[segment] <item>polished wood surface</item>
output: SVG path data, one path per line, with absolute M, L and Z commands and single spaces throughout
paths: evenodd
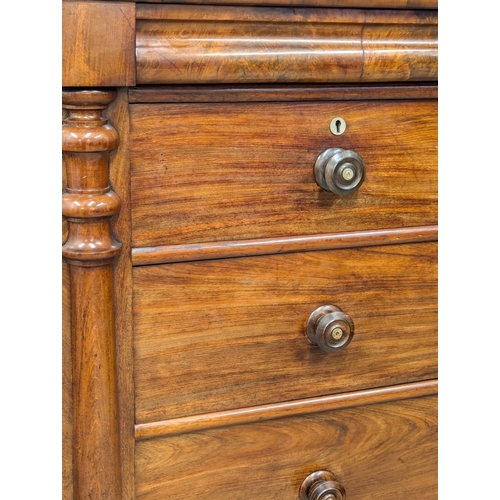
M 376 389 L 371 389 L 330 396 L 324 396 L 280 403 L 270 404 L 178 418 L 162 421 L 139 424 L 135 425 L 135 436 L 137 440 L 142 440 L 194 432 L 199 432 L 204 430 L 265 421 L 286 417 L 305 415 L 341 409 L 425 396 L 436 395 L 438 387 L 437 380 L 398 385 Z
M 210 500 L 298 499 L 300 485 L 315 471 L 330 471 L 348 500 L 437 498 L 437 33 L 437 0 L 62 0 L 63 153 L 63 458 L 63 500 L 205 499 Z M 344 198 L 323 191 L 315 182 L 313 166 L 319 154 L 332 146 L 356 151 L 366 163 L 366 178 L 358 191 Z M 352 318 L 355 336 L 342 352 L 326 353 L 310 342 L 306 333 L 306 321 L 317 307 L 334 304 Z M 328 130 L 333 117 L 346 119 L 347 131 L 336 137 Z
M 197 20 L 236 21 L 283 22 L 324 22 L 347 23 L 383 23 L 406 24 L 437 24 L 438 20 L 436 10 L 386 10 L 368 9 L 302 8 L 250 6 L 228 6 L 198 5 L 194 8 L 188 5 L 177 5 L 147 4 L 141 3 L 136 6 L 136 19 L 149 20 L 157 19 L 190 21 Z
M 105 500 L 121 498 L 120 457 L 116 379 L 113 282 L 112 260 L 120 251 L 120 245 L 113 237 L 110 230 L 110 217 L 119 211 L 120 199 L 110 188 L 108 180 L 109 153 L 118 146 L 118 134 L 101 114 L 117 95 L 113 90 L 63 90 L 63 107 L 69 112 L 63 123 L 62 146 L 67 172 L 67 187 L 63 197 L 63 212 L 69 223 L 69 235 L 62 252 L 69 266 L 71 305 L 71 336 L 73 458 L 73 496 L 75 500 L 86 498 Z
M 62 0 L 62 87 L 81 86 L 124 86 L 135 85 L 136 80 L 135 57 L 135 4 L 128 2 L 87 2 Z
M 225 21 L 190 21 L 188 25 L 182 22 L 165 20 L 138 20 L 136 30 L 137 84 L 291 82 L 368 82 L 437 80 L 437 25 L 351 23 L 268 23 Z
M 437 241 L 438 235 L 437 225 L 383 230 L 362 231 L 350 233 L 324 234 L 320 235 L 233 241 L 234 242 L 213 242 L 193 244 L 138 248 L 132 249 L 132 264 L 137 265 L 144 265 L 226 258 L 299 252 L 304 251 L 332 250 L 339 248 L 348 248 L 428 241 Z
M 104 112 L 105 116 L 111 121 L 119 134 L 120 142 L 111 159 L 109 169 L 110 183 L 120 199 L 121 204 L 120 212 L 113 217 L 111 221 L 112 232 L 122 245 L 120 254 L 114 260 L 114 307 L 116 336 L 115 340 L 117 365 L 117 384 L 120 436 L 121 471 L 122 487 L 120 500 L 131 500 L 135 499 L 134 482 L 134 413 L 132 315 L 132 271 L 130 250 L 131 246 L 129 144 L 128 138 L 129 134 L 128 100 L 127 89 L 123 88 L 118 91 L 117 96 Z
M 438 88 L 436 83 L 422 82 L 417 85 L 396 83 L 388 84 L 357 84 L 353 85 L 339 84 L 329 84 L 325 85 L 313 84 L 280 85 L 276 84 L 258 85 L 207 85 L 203 86 L 173 85 L 166 86 L 156 85 L 134 87 L 129 89 L 129 101 L 133 103 L 216 102 L 230 102 L 317 101 L 403 99 L 409 100 L 416 99 L 438 99 Z
M 137 500 L 157 500 L 166 498 L 234 500 L 266 499 L 281 500 L 297 499 L 301 482 L 312 472 L 325 469 L 332 471 L 345 488 L 348 500 L 368 500 L 374 498 L 393 500 L 420 498 L 428 500 L 437 498 L 437 398 L 432 396 L 297 417 L 292 417 L 252 424 L 242 425 L 138 442 L 136 452 L 136 488 Z
M 90 498 L 97 499 L 121 498 L 118 416 L 115 371 L 113 291 L 112 286 L 112 267 L 108 266 L 88 267 L 71 266 L 72 300 L 72 323 L 74 335 L 72 343 L 73 383 L 73 451 L 74 499 Z
M 312 7 L 324 6 L 328 7 L 357 8 L 404 9 L 438 9 L 438 4 L 437 0 L 140 0 L 144 3 L 155 4 L 168 4 L 177 7 L 175 4 L 184 4 L 209 5 L 214 6 L 218 4 L 247 5 L 265 6 L 274 5 L 272 6 L 285 5 L 295 6 L 302 5 Z M 92 2 L 96 0 L 62 0 L 69 2 Z M 98 0 L 102 2 L 116 3 L 116 0 Z M 139 0 L 123 0 L 126 2 L 131 2 L 138 3 Z
M 62 327 L 62 418 L 62 500 L 73 500 L 73 467 L 72 463 L 73 459 L 72 444 L 73 431 L 72 378 L 72 368 L 71 359 L 72 355 L 71 334 L 71 302 L 70 269 L 68 264 L 63 258 L 62 263 L 62 307 L 61 311 Z M 62 246 L 66 243 L 68 236 L 68 222 L 64 216 L 62 216 Z M 66 167 L 63 154 L 62 161 L 62 193 L 64 193 L 67 187 L 67 182 Z M 62 121 L 67 117 L 67 111 L 62 109 Z
M 134 247 L 142 247 L 229 240 L 293 236 L 437 224 L 437 101 L 401 101 L 275 103 L 130 105 L 131 122 L 132 243 Z M 317 155 L 333 145 L 353 150 L 362 156 L 366 165 L 366 180 L 358 192 L 346 197 L 340 197 L 322 190 L 315 182 L 313 170 Z M 342 136 L 333 136 L 329 128 L 331 119 L 342 116 L 348 125 Z
M 67 262 L 63 259 L 62 266 L 62 371 L 62 437 L 62 500 L 73 500 L 73 454 L 72 450 L 73 434 L 73 406 L 72 401 L 73 397 L 72 388 L 72 368 L 71 359 L 72 355 L 71 334 L 71 310 L 70 287 L 70 275 L 69 266 Z
M 169 265 L 135 267 L 133 273 L 134 290 L 135 374 L 136 423 L 139 423 L 361 389 L 435 378 L 437 365 L 437 243 L 411 244 L 173 264 Z M 317 306 L 334 303 L 352 317 L 356 325 L 355 338 L 344 351 L 328 354 L 309 343 L 305 330 L 308 317 Z
M 221 4 L 244 5 L 272 5 L 277 6 L 282 5 L 299 6 L 324 7 L 384 8 L 393 9 L 438 9 L 438 0 L 142 0 L 146 3 L 183 4 L 207 4 L 214 5 Z

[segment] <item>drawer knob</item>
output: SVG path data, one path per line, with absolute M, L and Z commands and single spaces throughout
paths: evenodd
M 346 347 L 351 341 L 354 334 L 354 323 L 350 316 L 346 314 L 338 307 L 331 305 L 324 305 L 315 309 L 308 318 L 307 325 L 307 335 L 310 341 L 315 345 L 317 345 L 326 352 L 336 352 Z
M 328 148 L 319 155 L 314 166 L 314 173 L 317 184 L 325 190 L 343 196 L 349 195 L 358 189 L 364 181 L 365 173 L 365 167 L 364 162 L 360 155 L 353 151 L 340 148 Z
M 346 500 L 346 493 L 344 488 L 338 481 L 337 483 L 335 476 L 330 471 L 316 471 L 309 475 L 303 482 L 300 488 L 299 495 L 299 500 Z

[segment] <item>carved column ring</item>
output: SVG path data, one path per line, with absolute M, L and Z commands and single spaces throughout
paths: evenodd
M 71 109 L 79 109 L 83 107 L 89 109 L 105 109 L 115 98 L 117 94 L 116 90 L 108 89 L 85 90 L 78 88 L 65 88 L 62 93 L 62 103 L 64 108 Z
M 117 147 L 119 143 L 118 133 L 114 128 L 109 125 L 101 125 L 92 123 L 87 126 L 88 120 L 83 127 L 79 122 L 78 126 L 68 125 L 66 119 L 66 123 L 63 127 L 62 136 L 62 149 L 66 152 L 80 152 L 78 153 L 88 152 L 111 151 Z
M 106 125 L 106 119 L 101 116 L 101 111 L 107 107 L 116 96 L 116 90 L 79 90 L 65 89 L 62 96 L 63 107 L 69 111 L 69 115 L 64 121 L 62 137 L 62 151 L 67 152 L 75 152 L 82 153 L 91 152 L 110 151 L 116 149 L 119 143 L 118 132 L 110 125 Z
M 119 196 L 114 191 L 110 191 L 104 194 L 87 194 L 65 193 L 62 197 L 62 212 L 65 217 L 72 218 L 88 218 L 109 217 L 119 212 L 121 204 Z
M 64 119 L 63 130 L 63 149 L 67 172 L 67 191 L 63 195 L 63 212 L 69 223 L 69 231 L 68 238 L 63 248 L 63 256 L 76 266 L 107 266 L 120 250 L 120 243 L 114 240 L 110 226 L 110 218 L 120 210 L 120 199 L 109 187 L 109 153 L 118 146 L 118 133 L 111 125 L 107 124 L 102 112 L 117 94 L 114 90 L 69 90 L 63 91 L 63 107 L 68 110 L 68 116 Z

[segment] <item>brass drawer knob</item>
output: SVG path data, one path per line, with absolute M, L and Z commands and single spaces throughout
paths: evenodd
M 315 309 L 308 318 L 307 325 L 307 335 L 310 341 L 326 352 L 336 352 L 346 347 L 351 341 L 354 334 L 354 323 L 350 316 L 346 314 L 338 307 L 331 305 L 324 305 Z
M 344 487 L 338 482 L 336 480 L 335 476 L 330 471 L 316 471 L 309 475 L 303 482 L 300 488 L 299 495 L 299 500 L 346 500 L 346 493 Z
M 364 181 L 365 173 L 365 165 L 363 160 L 359 154 L 353 151 L 340 148 L 328 148 L 319 155 L 314 166 L 314 173 L 317 184 L 325 190 L 343 196 L 349 195 L 358 189 Z

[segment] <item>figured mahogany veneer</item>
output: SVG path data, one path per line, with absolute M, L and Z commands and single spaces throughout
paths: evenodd
M 131 105 L 132 243 L 134 247 L 337 232 L 433 224 L 437 223 L 437 100 L 417 100 L 410 101 L 324 102 Z M 340 197 L 323 190 L 316 184 L 313 169 L 317 156 L 332 145 L 353 150 L 363 157 L 366 167 L 364 186 L 350 196 Z M 346 133 L 335 137 L 329 130 L 330 121 L 337 116 L 343 117 L 347 124 Z
M 435 378 L 437 366 L 437 243 L 420 243 L 376 247 L 139 267 L 133 270 L 133 292 L 136 422 L 148 422 L 176 417 L 393 384 Z M 317 306 L 334 303 L 351 316 L 356 326 L 355 338 L 344 351 L 328 354 L 309 342 L 306 335 L 306 320 Z
M 161 20 L 138 20 L 136 35 L 137 65 L 137 84 L 285 82 L 353 82 L 416 81 L 437 80 L 437 26 L 420 24 L 336 23 L 284 23 L 225 21 L 191 21 L 187 24 L 179 21 Z
M 186 499 L 243 500 L 253 499 L 298 500 L 299 485 L 311 472 L 324 469 L 333 471 L 346 490 L 347 499 L 366 500 L 373 498 L 396 500 L 413 498 L 432 499 L 437 497 L 437 397 L 430 397 L 386 403 L 224 428 L 138 442 L 136 450 L 136 498 L 142 500 Z

